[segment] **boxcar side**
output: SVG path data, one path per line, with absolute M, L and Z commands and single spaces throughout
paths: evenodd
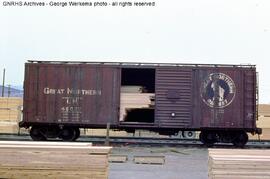
M 237 146 L 244 146 L 248 140 L 247 133 L 261 133 L 260 129 L 256 127 L 257 113 L 257 91 L 256 70 L 255 66 L 219 65 L 165 64 L 114 63 L 99 62 L 95 63 L 49 62 L 34 61 L 25 64 L 24 101 L 23 120 L 20 124 L 21 127 L 31 127 L 30 134 L 34 140 L 43 140 L 50 138 L 58 137 L 64 140 L 75 140 L 80 136 L 79 128 L 105 128 L 108 122 L 112 128 L 132 132 L 138 129 L 146 129 L 158 132 L 162 134 L 172 135 L 181 131 L 187 136 L 194 134 L 190 131 L 201 131 L 200 139 L 204 144 L 211 145 L 217 142 L 231 142 Z

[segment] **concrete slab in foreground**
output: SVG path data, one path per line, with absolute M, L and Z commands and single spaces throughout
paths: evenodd
M 197 148 L 178 148 L 164 147 L 160 148 L 154 147 L 149 148 L 143 147 L 114 147 L 112 151 L 113 155 L 114 154 L 128 155 L 128 161 L 124 163 L 110 163 L 109 170 L 109 179 L 119 179 L 123 178 L 128 179 L 186 179 L 208 179 L 208 164 L 207 166 L 208 154 L 207 149 Z M 136 164 L 132 161 L 135 156 L 150 156 L 152 155 L 165 156 L 165 163 L 162 165 L 140 164 Z

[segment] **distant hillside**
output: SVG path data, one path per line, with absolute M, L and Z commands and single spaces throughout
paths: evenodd
M 8 88 L 7 86 L 5 86 L 4 91 L 4 97 L 9 97 L 7 96 L 14 97 L 23 97 L 23 90 L 15 88 L 16 87 L 12 87 Z M 2 96 L 2 85 L 0 85 L 0 96 Z M 8 95 L 9 93 L 10 90 L 10 95 Z

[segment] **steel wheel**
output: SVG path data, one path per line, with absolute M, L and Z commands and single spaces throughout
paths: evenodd
M 36 141 L 42 141 L 46 140 L 46 138 L 43 134 L 42 132 L 42 128 L 41 127 L 33 126 L 32 126 L 30 131 L 30 135 L 33 140 Z
M 245 146 L 245 145 L 248 141 L 248 136 L 246 132 L 242 131 L 241 132 L 237 132 L 236 135 L 235 139 L 232 141 L 233 145 L 237 147 L 241 147 L 241 148 Z
M 61 137 L 63 141 L 74 141 L 76 137 L 76 133 L 74 129 L 69 127 L 66 127 L 62 129 L 60 137 L 60 139 Z
M 79 128 L 75 128 L 75 131 L 76 135 L 74 141 L 80 137 L 80 129 Z
M 205 145 L 209 147 L 213 146 L 215 142 L 216 144 L 217 140 L 217 136 L 215 132 L 207 131 L 201 131 L 201 132 L 199 136 L 200 141 Z

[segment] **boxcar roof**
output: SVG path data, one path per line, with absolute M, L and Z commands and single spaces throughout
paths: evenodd
M 255 68 L 256 66 L 257 65 L 247 64 L 205 64 L 179 63 L 152 63 L 146 62 L 148 63 L 138 62 L 109 62 L 93 61 L 89 62 L 91 61 L 44 61 L 32 60 L 28 60 L 28 63 L 48 64 L 84 64 L 101 65 L 105 65 L 122 66 L 147 67 L 147 66 L 151 67 L 155 67 L 162 66 L 167 67 L 165 66 L 172 67 L 179 66 L 179 67 L 183 66 L 196 67 L 234 67 L 251 68 Z

